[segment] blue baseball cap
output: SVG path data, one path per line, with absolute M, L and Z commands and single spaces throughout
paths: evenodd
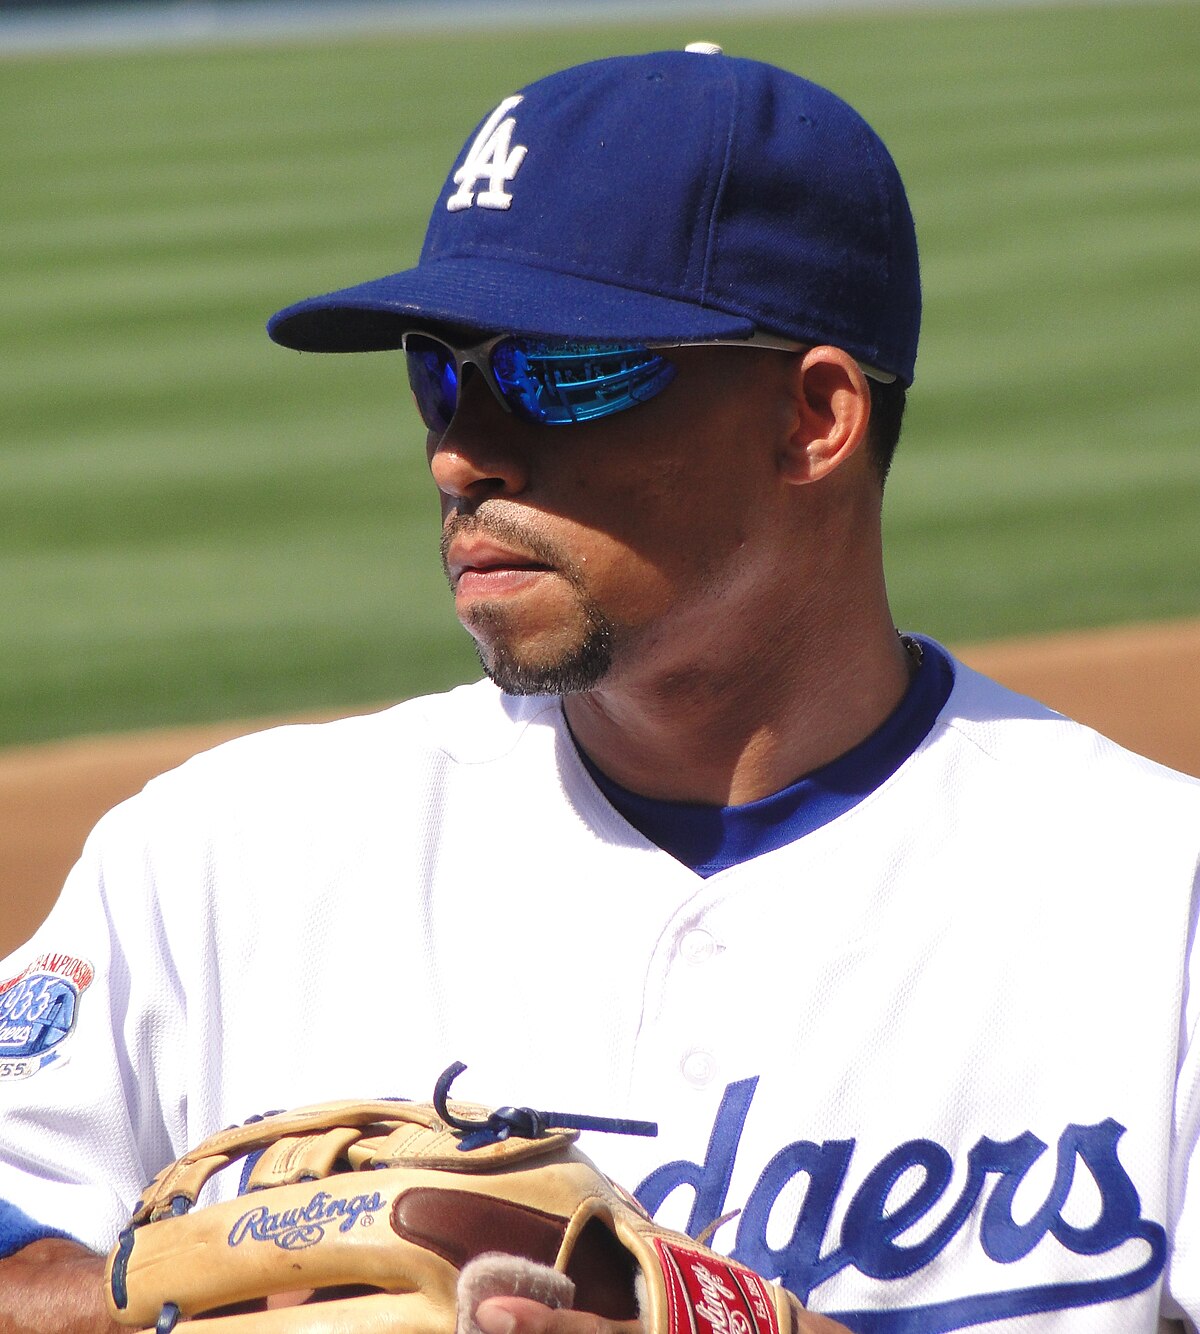
M 405 330 L 445 327 L 555 338 L 657 342 L 739 339 L 759 329 L 801 342 L 836 344 L 870 366 L 911 384 L 917 348 L 921 298 L 915 228 L 898 170 L 881 140 L 857 112 L 827 90 L 784 70 L 699 44 L 685 51 L 614 57 L 576 66 L 543 78 L 501 102 L 475 129 L 441 189 L 416 267 L 290 305 L 270 318 L 267 331 L 277 343 L 304 351 L 365 351 L 397 348 Z

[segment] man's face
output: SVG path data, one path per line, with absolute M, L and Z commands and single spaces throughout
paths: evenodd
M 509 693 L 568 693 L 592 690 L 607 682 L 677 674 L 731 634 L 761 598 L 784 489 L 775 466 L 775 445 L 784 409 L 785 355 L 758 349 L 682 349 L 668 354 L 678 367 L 675 380 L 659 397 L 617 415 L 585 424 L 551 427 L 528 424 L 504 412 L 478 377 L 469 375 L 456 417 L 444 437 L 429 436 L 430 469 L 441 493 L 444 561 L 460 620 L 474 638 L 485 671 Z

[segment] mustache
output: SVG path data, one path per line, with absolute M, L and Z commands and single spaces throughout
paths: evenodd
M 574 582 L 576 564 L 557 544 L 534 531 L 524 523 L 501 510 L 486 512 L 477 510 L 470 513 L 451 512 L 444 523 L 441 537 L 440 550 L 443 569 L 449 578 L 448 550 L 458 536 L 479 535 L 513 547 L 527 554 L 538 562 L 561 572 Z

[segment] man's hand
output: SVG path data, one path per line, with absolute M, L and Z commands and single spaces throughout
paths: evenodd
M 509 1297 L 494 1297 L 481 1302 L 475 1313 L 476 1322 L 485 1334 L 643 1334 L 641 1323 L 636 1320 L 621 1322 L 609 1321 L 590 1313 L 564 1309 L 553 1309 L 523 1298 Z M 806 1313 L 801 1318 L 795 1334 L 851 1334 L 844 1326 L 815 1313 Z
M 110 1334 L 121 1329 L 108 1318 L 101 1291 L 105 1260 L 74 1242 L 61 1239 L 46 1239 L 35 1242 L 0 1261 L 0 1334 Z

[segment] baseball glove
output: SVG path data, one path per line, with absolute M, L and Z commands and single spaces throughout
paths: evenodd
M 161 1172 L 145 1193 L 106 1266 L 109 1312 L 121 1323 L 166 1333 L 180 1320 L 204 1318 L 212 1334 L 472 1334 L 474 1307 L 485 1297 L 505 1293 L 584 1310 L 615 1321 L 641 1317 L 648 1334 L 793 1334 L 801 1307 L 794 1295 L 686 1236 L 663 1229 L 574 1146 L 578 1128 L 614 1129 L 614 1124 L 512 1107 L 493 1112 L 445 1098 L 457 1065 L 444 1074 L 433 1105 L 396 1101 L 331 1103 L 267 1116 L 216 1134 Z M 220 1168 L 242 1166 L 241 1194 L 193 1209 L 202 1187 Z M 621 1123 L 619 1128 L 654 1133 L 642 1123 Z

